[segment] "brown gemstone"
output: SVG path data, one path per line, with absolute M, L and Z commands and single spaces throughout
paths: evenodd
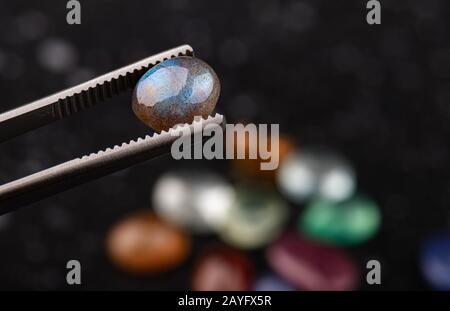
M 232 163 L 233 172 L 240 177 L 249 178 L 247 179 L 265 180 L 274 183 L 277 169 L 273 170 L 261 170 L 261 163 L 270 161 L 261 159 L 259 156 L 255 159 L 249 159 L 249 152 L 250 144 L 248 139 L 249 135 L 247 133 L 245 141 L 242 139 L 236 139 L 236 134 L 234 139 L 235 157 Z M 272 153 L 274 157 L 278 157 L 278 163 L 281 164 L 288 154 L 295 150 L 295 145 L 291 137 L 284 135 L 280 135 L 278 142 L 278 153 L 271 151 L 271 141 L 269 136 L 267 140 L 268 147 L 266 148 Z M 244 148 L 246 156 L 245 159 L 237 159 L 236 154 L 237 148 Z
M 113 262 L 126 271 L 139 274 L 142 273 L 160 273 L 168 270 L 180 264 L 186 257 L 190 249 L 190 237 L 178 228 L 161 220 L 151 212 L 141 212 L 124 219 L 113 227 L 109 233 L 107 239 L 107 250 Z

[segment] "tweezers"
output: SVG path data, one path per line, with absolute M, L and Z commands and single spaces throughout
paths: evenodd
M 225 119 L 222 115 L 216 114 L 205 119 L 196 120 L 189 124 L 179 125 L 175 128 L 138 139 L 77 158 L 10 182 L 0 186 L 0 215 L 94 179 L 101 177 L 163 154 L 168 152 L 172 143 L 183 133 L 189 132 L 191 136 L 198 135 L 207 125 L 214 124 L 224 127 Z M 193 49 L 188 45 L 182 45 L 139 61 L 65 90 L 6 112 L 0 115 L 0 142 L 50 123 L 64 118 L 108 99 L 120 93 L 134 88 L 141 76 L 152 67 L 165 60 L 180 56 L 193 56 Z M 201 126 L 195 125 L 197 121 Z

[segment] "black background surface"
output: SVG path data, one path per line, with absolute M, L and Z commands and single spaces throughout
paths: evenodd
M 338 150 L 352 161 L 358 174 L 358 187 L 378 201 L 383 213 L 382 227 L 376 238 L 361 246 L 350 250 L 362 271 L 367 260 L 377 258 L 383 263 L 382 289 L 428 289 L 420 274 L 418 262 L 422 240 L 433 232 L 448 229 L 450 224 L 449 172 L 450 90 L 450 39 L 448 2 L 441 0 L 382 1 L 382 25 L 370 27 L 365 20 L 365 1 L 191 1 L 82 1 L 82 25 L 71 26 L 66 23 L 66 1 L 0 1 L 0 54 L 7 58 L 0 75 L 0 110 L 5 111 L 79 82 L 75 73 L 80 68 L 87 68 L 96 76 L 157 52 L 186 43 L 194 47 L 197 56 L 205 60 L 215 69 L 221 80 L 222 91 L 217 110 L 225 114 L 230 122 L 249 120 L 256 123 L 279 123 L 281 131 L 296 136 L 300 145 L 324 145 Z M 0 229 L 0 289 L 67 289 L 65 264 L 70 259 L 77 259 L 83 264 L 82 289 L 185 289 L 189 287 L 190 269 L 195 256 L 205 243 L 215 241 L 214 237 L 196 237 L 193 253 L 181 267 L 160 276 L 141 278 L 131 277 L 117 270 L 108 260 L 104 246 L 104 237 L 111 224 L 133 211 L 150 207 L 150 190 L 157 177 L 166 170 L 182 166 L 211 167 L 232 179 L 228 161 L 175 161 L 166 156 L 84 185 L 32 205 L 9 215 L 8 224 Z M 2 144 L 0 148 L 0 183 L 6 182 L 55 164 L 141 136 L 149 131 L 132 114 L 130 93 Z M 44 40 L 54 37 L 67 41 L 76 49 L 77 57 L 73 70 L 62 75 L 49 72 L 37 62 L 36 52 Z M 45 32 L 39 38 L 25 39 L 16 23 L 23 13 L 39 11 L 45 18 Z M 250 253 L 260 271 L 267 269 L 261 250 Z

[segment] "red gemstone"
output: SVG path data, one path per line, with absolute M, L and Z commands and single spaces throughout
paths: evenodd
M 332 291 L 353 290 L 357 289 L 359 282 L 359 274 L 352 260 L 343 250 L 330 246 L 318 244 L 299 236 L 295 233 L 286 233 L 268 248 L 266 255 L 270 265 L 279 275 L 292 284 L 302 290 Z
M 202 291 L 235 291 L 250 290 L 253 273 L 253 268 L 249 259 L 241 252 L 225 247 L 216 247 L 208 250 L 202 255 L 200 256 L 194 269 L 192 284 L 192 289 Z

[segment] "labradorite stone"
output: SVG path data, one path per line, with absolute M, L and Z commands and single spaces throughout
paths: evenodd
M 132 109 L 138 118 L 147 125 L 157 131 L 167 130 L 177 124 L 186 123 L 191 123 L 196 116 L 207 117 L 214 109 L 220 93 L 220 83 L 217 76 L 211 67 L 201 60 L 197 58 L 189 57 L 179 57 L 167 60 L 153 67 L 141 77 L 136 86 L 133 93 Z
M 338 203 L 323 199 L 316 199 L 309 204 L 301 217 L 299 221 L 299 229 L 310 237 L 314 239 L 339 245 L 355 245 L 364 242 L 373 236 L 377 231 L 380 224 L 381 218 L 378 206 L 371 200 L 362 196 L 356 196 L 352 198 Z

